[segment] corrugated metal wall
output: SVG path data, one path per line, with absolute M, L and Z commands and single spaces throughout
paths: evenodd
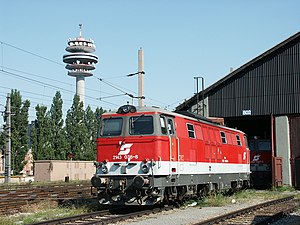
M 284 49 L 279 49 L 271 54 L 257 61 L 243 70 L 238 74 L 234 76 L 212 92 L 208 94 L 209 102 L 209 115 L 215 117 L 235 117 L 243 115 L 243 110 L 251 110 L 251 115 L 288 114 L 300 113 L 300 40 L 297 40 L 284 47 Z

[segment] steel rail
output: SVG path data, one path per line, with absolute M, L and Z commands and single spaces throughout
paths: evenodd
M 4 190 L 0 190 L 0 214 L 8 214 L 13 213 L 20 210 L 20 208 L 26 205 L 37 203 L 44 200 L 56 201 L 61 202 L 69 200 L 85 200 L 85 199 L 89 200 L 94 198 L 90 192 L 90 185 L 86 184 L 80 185 L 74 184 L 76 185 L 59 185 L 47 186 L 33 187 L 26 189 Z
M 74 216 L 63 218 L 46 221 L 44 221 L 32 224 L 33 225 L 42 225 L 40 224 L 47 225 L 53 225 L 58 224 L 69 223 L 77 221 L 82 221 L 93 218 L 98 217 L 106 216 L 106 215 L 110 214 L 110 211 L 108 210 L 103 210 L 101 211 L 94 212 L 92 213 L 82 214 Z
M 284 202 L 290 201 L 294 199 L 294 196 L 289 196 L 287 197 L 278 199 L 266 202 L 253 206 L 242 209 L 229 213 L 222 215 L 209 219 L 192 224 L 195 225 L 204 225 L 221 224 L 227 220 L 230 219 L 244 215 L 248 213 L 257 211 L 257 210 Z M 270 216 L 266 216 L 266 218 L 262 218 L 260 222 L 254 223 L 255 224 L 261 224 L 259 225 L 267 224 L 279 216 L 281 216 L 294 210 L 299 206 L 299 199 L 298 202 L 295 206 L 289 207 L 288 209 L 284 209 L 279 212 L 274 212 L 274 214 Z
M 170 207 L 146 209 L 139 210 L 141 209 L 137 209 L 137 211 L 123 214 L 117 214 L 111 213 L 111 210 L 104 210 L 96 212 L 84 214 L 79 215 L 75 216 L 52 220 L 47 221 L 43 221 L 38 223 L 31 224 L 34 225 L 39 225 L 43 224 L 44 225 L 65 224 L 72 224 L 70 223 L 79 224 L 89 225 L 102 224 L 106 224 L 113 223 L 130 219 L 143 216 L 145 215 L 154 214 L 164 211 L 170 210 L 174 208 L 175 207 Z M 121 210 L 122 209 L 126 210 L 129 208 L 121 207 L 123 208 L 113 209 L 113 211 Z

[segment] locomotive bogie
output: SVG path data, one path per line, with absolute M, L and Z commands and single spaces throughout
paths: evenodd
M 112 177 L 100 186 L 98 188 L 98 197 L 100 204 L 110 204 L 123 205 L 127 204 L 134 205 L 138 204 L 143 205 L 149 205 L 153 204 L 175 202 L 179 200 L 192 198 L 197 196 L 199 197 L 214 191 L 228 191 L 230 190 L 235 191 L 249 186 L 248 179 L 249 181 L 249 175 L 245 174 L 216 174 L 212 175 L 180 175 L 156 177 L 146 177 L 139 176 L 122 178 L 118 177 Z
M 181 201 L 187 198 L 204 195 L 211 191 L 235 190 L 249 185 L 250 166 L 249 151 L 244 133 L 240 131 L 228 128 L 203 120 L 155 108 L 144 108 L 137 110 L 132 106 L 121 107 L 116 113 L 107 113 L 102 116 L 100 135 L 97 141 L 97 162 L 95 162 L 96 170 L 95 176 L 91 180 L 93 187 L 97 189 L 97 194 L 100 204 L 134 204 L 147 205 Z

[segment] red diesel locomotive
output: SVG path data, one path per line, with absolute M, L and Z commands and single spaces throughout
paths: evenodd
M 249 140 L 250 158 L 250 163 L 251 177 L 250 175 L 251 183 L 254 188 L 262 189 L 265 188 L 270 188 L 272 185 L 272 153 L 271 140 L 269 139 L 263 139 L 255 138 L 251 140 Z
M 203 195 L 215 190 L 234 190 L 249 186 L 250 172 L 250 157 L 246 138 L 243 132 L 216 124 L 203 117 L 188 112 L 180 113 L 171 112 L 153 107 L 145 107 L 138 109 L 131 105 L 123 105 L 114 113 L 110 112 L 102 115 L 100 130 L 97 141 L 97 153 L 96 172 L 91 180 L 93 193 L 95 189 L 100 204 L 111 204 L 122 205 L 133 204 L 148 205 L 175 202 L 179 202 L 184 199 Z

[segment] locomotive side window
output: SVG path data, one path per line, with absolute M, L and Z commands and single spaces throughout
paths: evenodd
M 172 119 L 168 119 L 168 130 L 170 135 L 174 135 L 175 134 L 174 129 L 174 127 Z
M 241 142 L 240 137 L 241 136 L 237 135 L 236 136 L 237 145 L 241 146 L 242 145 Z
M 227 143 L 226 136 L 225 132 L 221 131 L 220 130 L 221 139 L 223 144 L 226 144 Z
M 151 116 L 144 116 L 143 114 L 139 116 L 130 117 L 129 124 L 129 133 L 132 135 L 151 134 L 153 134 L 154 130 L 153 121 L 153 117 Z
M 194 125 L 192 124 L 187 124 L 187 128 L 189 137 L 191 138 L 195 138 L 195 136 Z
M 160 115 L 160 120 L 161 130 L 162 134 L 167 134 L 167 129 L 165 119 L 165 117 L 161 116 Z
M 122 129 L 123 119 L 121 118 L 104 118 L 106 119 L 102 119 L 100 131 L 100 136 L 117 136 L 121 134 Z

